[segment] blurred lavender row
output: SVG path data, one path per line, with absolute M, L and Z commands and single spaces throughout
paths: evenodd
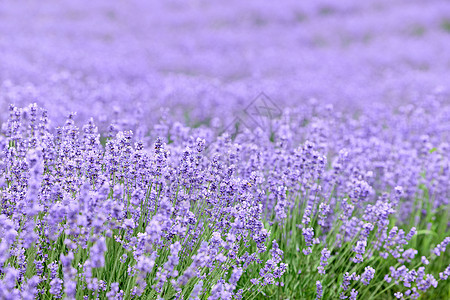
M 46 107 L 52 120 L 61 125 L 69 112 L 76 111 L 81 121 L 93 116 L 105 126 L 116 117 L 122 122 L 145 121 L 151 124 L 160 116 L 159 110 L 163 105 L 182 116 L 188 109 L 191 120 L 204 120 L 210 117 L 220 117 L 223 126 L 261 91 L 267 92 L 280 106 L 307 106 L 310 98 L 344 107 L 368 108 L 375 103 L 425 102 L 424 95 L 432 93 L 448 93 L 450 50 L 450 3 L 446 1 L 348 1 L 285 1 L 272 3 L 256 1 L 101 1 L 4 1 L 0 6 L 0 105 L 5 108 L 10 103 L 22 106 L 35 102 Z M 6 121 L 7 115 L 4 111 L 0 119 Z

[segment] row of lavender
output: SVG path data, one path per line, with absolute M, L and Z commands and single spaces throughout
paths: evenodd
M 349 298 L 387 299 L 391 298 L 416 299 L 421 295 L 443 299 L 449 296 L 447 279 L 450 274 L 449 235 L 449 198 L 450 166 L 448 134 L 444 126 L 449 123 L 450 107 L 445 98 L 431 96 L 426 106 L 405 105 L 391 111 L 386 109 L 356 116 L 312 102 L 305 111 L 285 110 L 281 118 L 271 120 L 270 133 L 260 128 L 215 137 L 213 129 L 207 126 L 191 128 L 166 116 L 137 138 L 132 131 L 117 131 L 114 125 L 102 135 L 92 120 L 78 128 L 71 115 L 62 127 L 50 127 L 46 111 L 34 105 L 24 108 L 10 107 L 10 118 L 2 125 L 0 169 L 1 214 L 0 219 L 0 299 L 64 298 L 73 299 L 247 299 L 270 297 L 278 299 Z
M 204 0 L 186 1 L 173 0 L 161 2 L 141 0 L 119 1 L 99 0 L 95 1 L 43 0 L 38 2 L 7 1 L 0 6 L 0 106 L 6 108 L 10 102 L 22 107 L 34 102 L 47 108 L 52 121 L 62 123 L 69 112 L 75 111 L 84 122 L 93 116 L 99 128 L 106 127 L 118 114 L 122 123 L 145 122 L 150 125 L 154 120 L 153 113 L 163 105 L 178 111 L 181 118 L 186 109 L 191 109 L 192 118 L 222 117 L 222 111 L 237 111 L 263 89 L 281 104 L 298 105 L 310 97 L 344 106 L 366 107 L 370 102 L 404 102 L 421 98 L 430 91 L 448 88 L 450 57 L 450 3 L 445 0 L 340 0 L 262 2 L 257 0 L 233 1 Z M 8 114 L 0 112 L 0 121 L 5 122 Z M 143 118 L 135 113 L 137 106 L 142 112 Z

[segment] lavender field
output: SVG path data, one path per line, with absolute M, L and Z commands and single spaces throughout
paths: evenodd
M 445 0 L 320 0 L 314 1 L 98 0 L 0 1 L 0 299 L 152 299 L 163 300 L 344 299 L 380 300 L 399 299 L 450 299 L 450 64 L 450 2 Z

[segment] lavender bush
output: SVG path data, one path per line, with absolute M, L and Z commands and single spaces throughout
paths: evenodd
M 131 131 L 109 132 L 104 140 L 92 120 L 78 128 L 71 114 L 62 127 L 50 128 L 46 111 L 34 105 L 24 108 L 10 107 L 10 118 L 3 124 L 1 140 L 1 246 L 2 272 L 1 289 L 3 298 L 97 298 L 124 299 L 140 297 L 155 299 L 250 299 L 264 295 L 277 298 L 328 298 L 338 295 L 342 299 L 392 297 L 417 299 L 421 294 L 444 298 L 449 294 L 446 282 L 450 272 L 448 224 L 449 168 L 448 143 L 423 136 L 409 140 L 389 128 L 377 130 L 375 135 L 365 131 L 376 127 L 355 119 L 341 120 L 331 118 L 329 108 L 316 107 L 313 124 L 340 124 L 343 136 L 325 139 L 321 130 L 310 131 L 305 126 L 307 141 L 295 141 L 301 134 L 281 125 L 272 142 L 260 131 L 239 133 L 233 141 L 227 133 L 210 143 L 205 153 L 205 137 L 210 129 L 184 127 L 178 123 L 168 124 L 173 131 L 168 144 L 158 137 L 151 146 L 135 140 Z M 450 106 L 439 106 L 449 112 Z
M 445 1 L 287 1 L 281 3 L 198 1 L 47 1 L 35 2 L 8 1 L 0 5 L 0 289 L 0 299 L 292 299 L 450 299 L 450 239 L 450 95 L 448 91 L 449 64 L 450 5 Z

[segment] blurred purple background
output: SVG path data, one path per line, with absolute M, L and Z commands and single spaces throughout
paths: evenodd
M 148 1 L 138 0 L 116 1 L 56 1 L 2 1 L 0 5 L 0 93 L 1 121 L 5 120 L 9 102 L 21 106 L 36 102 L 49 110 L 51 118 L 62 121 L 70 111 L 77 111 L 80 120 L 92 116 L 101 124 L 121 117 L 125 123 L 137 118 L 149 122 L 160 117 L 160 107 L 166 107 L 174 115 L 189 115 L 189 120 L 202 120 L 217 116 L 224 124 L 249 103 L 262 90 L 282 107 L 307 105 L 311 97 L 320 102 L 334 103 L 335 107 L 353 107 L 365 109 L 376 103 L 410 103 L 427 101 L 425 95 L 447 93 L 450 76 L 450 2 L 442 0 L 411 1 L 407 0 L 347 1 L 235 1 Z

